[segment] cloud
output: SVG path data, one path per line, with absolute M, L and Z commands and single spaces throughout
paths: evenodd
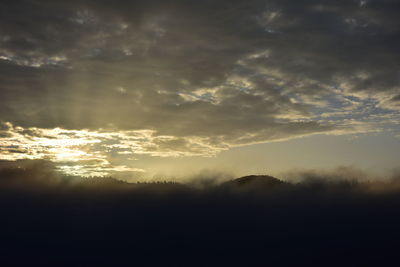
M 59 128 L 49 129 L 33 127 L 24 128 L 20 126 L 15 126 L 8 122 L 2 124 L 0 146 L 1 155 L 4 160 L 39 159 L 50 160 L 58 165 L 59 170 L 70 174 L 88 176 L 119 175 L 125 172 L 134 176 L 147 171 L 137 165 L 141 163 L 134 162 L 140 157 L 157 157 L 161 158 L 172 157 L 214 157 L 219 153 L 234 147 L 263 142 L 267 139 L 271 141 L 280 141 L 292 138 L 294 133 L 298 136 L 309 135 L 310 129 L 318 127 L 314 122 L 300 123 L 280 123 L 275 125 L 276 129 L 259 129 L 257 133 L 238 132 L 229 136 L 219 136 L 215 137 L 159 135 L 156 131 L 146 130 L 119 130 L 107 129 L 91 130 L 87 129 L 81 130 L 71 130 Z M 321 132 L 339 135 L 353 133 L 376 132 L 381 130 L 377 128 L 369 128 L 365 123 L 347 122 L 347 126 L 332 128 L 328 131 L 329 127 L 321 127 Z
M 207 1 L 201 4 L 194 1 L 137 1 L 131 2 L 82 1 L 66 4 L 60 1 L 39 3 L 32 1 L 2 3 L 0 25 L 0 95 L 2 102 L 0 109 L 0 120 L 23 128 L 85 130 L 93 132 L 109 129 L 122 132 L 151 131 L 153 141 L 141 151 L 150 155 L 211 155 L 233 146 L 288 139 L 318 133 L 330 134 L 378 131 L 382 129 L 397 130 L 395 121 L 399 118 L 397 101 L 399 85 L 399 23 L 396 16 L 399 7 L 396 1 L 273 1 Z
M 392 131 L 397 135 L 399 118 L 400 6 L 397 0 L 308 0 L 188 1 L 172 0 L 132 1 L 79 0 L 75 1 L 4 1 L 0 3 L 0 156 L 4 161 L 0 162 L 1 260 L 7 265 L 77 265 L 125 265 L 132 262 L 142 266 L 179 265 L 235 265 L 250 266 L 259 263 L 278 266 L 287 265 L 391 265 L 398 250 L 398 180 L 358 181 L 372 175 L 346 168 L 328 172 L 314 171 L 296 172 L 293 176 L 308 179 L 300 183 L 275 190 L 254 186 L 247 190 L 218 190 L 220 175 L 202 174 L 192 183 L 200 188 L 177 184 L 132 184 L 115 181 L 66 177 L 56 171 L 61 169 L 75 175 L 147 175 L 134 161 L 139 157 L 213 156 L 232 147 L 282 140 L 315 134 L 341 134 Z

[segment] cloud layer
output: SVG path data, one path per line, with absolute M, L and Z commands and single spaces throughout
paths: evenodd
M 191 1 L 96 1 L 82 0 L 69 3 L 61 1 L 2 1 L 0 13 L 0 95 L 2 102 L 0 109 L 0 121 L 24 128 L 82 130 L 96 132 L 106 129 L 114 131 L 151 133 L 151 146 L 140 149 L 146 153 L 164 155 L 209 155 L 233 146 L 284 139 L 318 133 L 337 134 L 392 130 L 398 131 L 399 111 L 400 36 L 398 14 L 400 7 L 397 1 L 319 1 L 315 0 L 293 1 Z

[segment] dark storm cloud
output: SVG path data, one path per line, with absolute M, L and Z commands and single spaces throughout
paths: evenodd
M 396 108 L 388 99 L 397 100 L 399 80 L 399 22 L 396 16 L 400 8 L 397 1 L 252 1 L 95 1 L 5 1 L 1 2 L 0 31 L 0 96 L 2 100 L 0 120 L 27 127 L 60 127 L 72 129 L 113 127 L 126 130 L 151 129 L 162 135 L 218 138 L 231 144 L 259 142 L 333 130 L 338 126 L 327 121 L 311 121 L 315 115 L 314 106 L 328 105 L 330 95 L 366 97 L 373 97 L 385 108 Z

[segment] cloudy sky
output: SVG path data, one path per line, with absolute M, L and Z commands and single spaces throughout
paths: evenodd
M 115 1 L 97 0 L 57 1 L 36 0 L 10 1 L 5 0 L 0 3 L 0 154 L 1 160 L 44 159 L 54 161 L 60 170 L 70 174 L 89 175 L 111 175 L 127 177 L 150 177 L 161 174 L 176 175 L 209 169 L 237 174 L 282 172 L 295 168 L 332 168 L 343 164 L 383 172 L 399 167 L 400 143 L 400 2 L 396 0 L 250 0 L 188 1 L 179 0 Z

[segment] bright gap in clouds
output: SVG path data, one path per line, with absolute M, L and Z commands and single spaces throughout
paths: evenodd
M 130 131 L 112 131 L 101 130 L 97 131 L 83 130 L 70 130 L 58 128 L 52 129 L 29 128 L 15 127 L 10 123 L 5 123 L 1 132 L 0 153 L 3 160 L 36 159 L 46 159 L 57 163 L 59 169 L 68 174 L 87 176 L 102 176 L 120 172 L 145 173 L 145 169 L 130 166 L 135 164 L 135 155 L 147 155 L 157 157 L 168 157 L 191 156 L 212 156 L 225 148 L 221 146 L 212 146 L 204 142 L 201 138 L 181 139 L 171 136 L 155 136 L 153 131 L 146 130 Z M 117 158 L 122 162 L 129 162 L 128 165 L 119 165 Z

